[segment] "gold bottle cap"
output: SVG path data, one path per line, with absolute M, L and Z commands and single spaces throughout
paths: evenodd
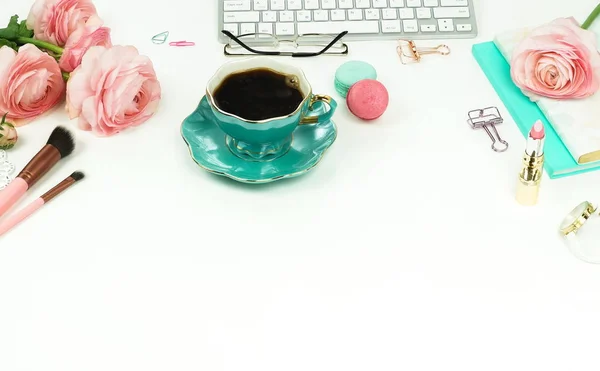
M 564 235 L 571 233 L 576 233 L 595 212 L 596 212 L 597 208 L 589 202 L 585 201 L 580 204 L 571 211 L 564 219 L 560 226 L 560 232 Z

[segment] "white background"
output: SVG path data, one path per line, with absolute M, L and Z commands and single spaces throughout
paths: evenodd
M 490 40 L 499 31 L 572 15 L 582 22 L 597 1 L 489 0 L 476 2 L 481 34 L 476 40 L 448 41 L 453 53 L 449 57 L 430 56 L 419 65 L 402 66 L 395 55 L 395 42 L 351 43 L 349 58 L 323 57 L 288 61 L 304 69 L 316 92 L 335 95 L 332 75 L 345 60 L 358 59 L 373 63 L 391 95 L 391 106 L 380 120 L 366 124 L 349 115 L 342 100 L 336 118 L 340 136 L 318 167 L 305 176 L 264 186 L 243 185 L 205 172 L 192 162 L 180 133 L 180 123 L 195 108 L 212 73 L 226 60 L 217 41 L 216 1 L 95 0 L 99 13 L 112 30 L 115 44 L 132 44 L 153 60 L 164 91 L 160 112 L 143 126 L 106 139 L 78 130 L 61 109 L 19 130 L 20 142 L 8 155 L 20 169 L 43 144 L 54 127 L 60 123 L 76 130 L 78 149 L 28 193 L 28 202 L 77 169 L 86 172 L 87 178 L 0 240 L 0 371 L 257 370 L 261 371 L 402 370 L 560 370 L 597 371 L 600 366 L 600 267 L 580 262 L 569 253 L 556 230 L 564 215 L 582 200 L 600 201 L 600 171 L 559 180 L 544 178 L 538 206 L 523 208 L 513 200 L 524 140 L 470 53 L 472 43 Z M 465 122 L 469 109 L 498 105 L 507 120 L 498 129 L 511 146 L 507 153 L 494 153 L 484 131 L 472 131 Z M 152 35 L 169 29 L 170 40 L 196 41 L 196 47 L 179 48 L 151 44 Z M 0 15 L 6 22 L 12 14 L 27 15 L 31 1 L 2 1 Z

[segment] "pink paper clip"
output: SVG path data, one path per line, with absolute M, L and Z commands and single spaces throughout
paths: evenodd
M 171 46 L 176 46 L 180 47 L 185 46 L 195 46 L 195 44 L 194 42 L 184 41 L 175 41 L 168 44 Z

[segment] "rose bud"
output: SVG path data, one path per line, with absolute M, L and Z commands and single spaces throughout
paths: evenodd
M 7 150 L 13 148 L 17 141 L 18 137 L 16 129 L 14 125 L 6 121 L 6 117 L 8 114 L 7 112 L 2 118 L 0 122 L 0 149 Z

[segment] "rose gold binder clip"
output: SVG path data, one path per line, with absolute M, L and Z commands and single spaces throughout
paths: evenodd
M 410 40 L 404 40 L 402 39 L 398 41 L 397 52 L 399 56 L 402 63 L 405 64 L 419 63 L 424 55 L 436 54 L 445 55 L 450 54 L 450 48 L 446 45 L 442 44 L 434 47 L 417 47 L 414 41 Z

